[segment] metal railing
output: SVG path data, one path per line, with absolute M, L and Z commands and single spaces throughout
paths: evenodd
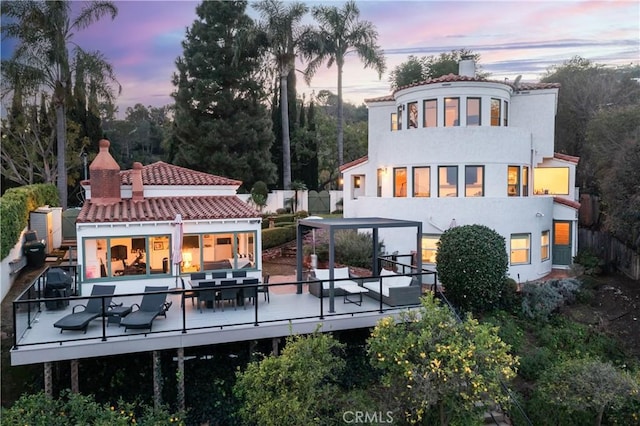
M 363 304 L 356 308 L 352 304 L 336 312 L 326 312 L 325 297 L 317 297 L 317 310 L 305 315 L 295 315 L 289 314 L 276 318 L 266 318 L 261 315 L 261 307 L 266 305 L 258 303 L 258 287 L 265 287 L 269 289 L 286 286 L 296 286 L 300 282 L 293 282 L 273 283 L 242 284 L 201 288 L 194 287 L 186 289 L 174 288 L 159 292 L 179 299 L 180 303 L 174 303 L 180 310 L 180 319 L 177 326 L 160 330 L 123 331 L 108 327 L 108 313 L 101 318 L 102 332 L 98 335 L 69 337 L 67 333 L 61 337 L 26 343 L 20 341 L 26 331 L 32 327 L 44 303 L 70 305 L 84 304 L 91 299 L 111 297 L 113 302 L 134 301 L 138 302 L 146 294 L 142 292 L 102 296 L 62 297 L 42 298 L 42 290 L 39 282 L 30 287 L 17 299 L 13 303 L 14 327 L 14 349 L 26 346 L 57 344 L 61 345 L 66 343 L 93 340 L 105 341 L 121 336 L 151 335 L 180 332 L 184 334 L 194 330 L 219 329 L 241 326 L 257 326 L 270 323 L 314 319 L 322 320 L 326 318 L 374 313 L 381 313 L 420 306 L 419 297 L 415 303 L 399 306 L 387 306 L 380 301 L 377 307 L 371 310 L 371 303 Z M 248 297 L 255 297 L 252 315 L 243 315 L 242 320 L 222 323 L 213 321 L 217 317 L 212 317 L 211 324 L 199 325 L 191 323 L 196 318 L 200 319 L 198 311 L 191 308 L 185 299 L 186 293 L 195 293 L 195 299 L 202 292 L 220 292 L 221 288 L 242 291 L 241 299 L 245 304 Z M 18 313 L 25 313 L 24 319 L 26 326 L 19 328 L 20 320 Z M 334 284 L 337 290 L 340 282 L 352 279 L 335 279 Z M 271 300 L 277 299 L 281 295 L 273 291 L 270 295 Z M 53 336 L 61 336 L 49 323 Z M 310 280 L 302 283 L 310 285 L 318 281 Z M 406 274 L 413 277 L 421 274 Z M 334 294 L 335 299 L 343 296 Z M 377 277 L 381 280 L 387 277 Z

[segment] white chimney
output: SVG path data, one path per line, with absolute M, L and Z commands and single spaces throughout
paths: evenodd
M 474 59 L 467 57 L 463 57 L 459 63 L 459 76 L 474 77 L 476 76 L 476 64 Z

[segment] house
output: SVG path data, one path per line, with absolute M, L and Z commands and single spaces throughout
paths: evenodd
M 81 182 L 87 198 L 76 220 L 79 268 L 83 294 L 89 294 L 90 290 L 87 286 L 106 281 L 117 284 L 117 293 L 143 292 L 145 285 L 155 284 L 176 285 L 178 275 L 216 270 L 234 271 L 241 268 L 250 276 L 261 277 L 261 216 L 251 206 L 237 197 L 236 192 L 242 182 L 159 162 L 145 166 L 135 162 L 132 169 L 122 171 L 109 152 L 109 141 L 101 140 L 99 153 L 90 166 L 90 180 Z M 179 240 L 180 231 L 184 237 Z
M 421 221 L 423 225 L 421 257 L 426 268 L 434 264 L 439 236 L 452 225 L 481 224 L 493 229 L 505 238 L 509 259 L 509 276 L 518 281 L 534 280 L 546 275 L 554 268 L 569 268 L 577 250 L 578 190 L 575 186 L 575 172 L 579 158 L 554 152 L 554 131 L 559 85 L 488 80 L 476 76 L 474 60 L 462 60 L 459 75 L 451 74 L 399 88 L 389 96 L 365 100 L 369 110 L 368 131 L 368 155 L 340 167 L 344 178 L 344 217 L 366 217 L 373 212 L 382 217 Z M 407 253 L 416 245 L 399 231 L 386 231 L 381 236 L 389 252 Z

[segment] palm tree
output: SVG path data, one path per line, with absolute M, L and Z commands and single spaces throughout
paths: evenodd
M 285 190 L 291 189 L 291 163 L 288 104 L 288 86 L 287 79 L 290 73 L 294 70 L 297 51 L 304 29 L 300 24 L 301 20 L 308 11 L 308 7 L 302 3 L 285 3 L 275 0 L 264 0 L 257 3 L 252 6 L 260 12 L 263 21 L 260 26 L 267 37 L 269 49 L 273 57 L 273 61 L 277 69 L 280 83 L 280 95 L 282 138 L 283 164 L 283 185 Z
M 97 52 L 86 53 L 76 45 L 74 49 L 74 56 L 70 59 L 69 47 L 73 42 L 74 33 L 86 28 L 106 15 L 114 19 L 117 14 L 117 8 L 112 1 L 101 1 L 85 2 L 76 17 L 72 17 L 71 3 L 67 1 L 42 1 L 20 0 L 2 3 L 2 15 L 9 18 L 9 22 L 2 25 L 3 37 L 14 38 L 19 42 L 13 56 L 9 61 L 21 64 L 25 68 L 30 70 L 31 80 L 22 82 L 34 88 L 42 87 L 51 92 L 56 116 L 57 172 L 57 185 L 62 207 L 67 207 L 66 131 L 66 111 L 72 99 L 71 90 L 75 62 L 73 58 L 84 61 L 88 66 L 84 71 L 98 72 L 89 80 L 94 84 L 103 85 L 99 92 L 110 91 L 109 82 L 116 82 L 111 67 Z
M 340 10 L 335 6 L 317 6 L 312 9 L 312 15 L 319 25 L 319 29 L 306 35 L 302 51 L 304 58 L 309 61 L 305 71 L 305 79 L 308 84 L 321 64 L 327 61 L 327 67 L 331 67 L 335 61 L 338 72 L 338 97 L 337 130 L 338 160 L 340 165 L 344 164 L 343 151 L 343 110 L 342 77 L 345 58 L 349 53 L 355 52 L 364 64 L 365 68 L 372 68 L 378 71 L 380 79 L 386 67 L 383 52 L 377 44 L 377 31 L 370 21 L 359 21 L 359 9 L 355 2 L 350 0 Z

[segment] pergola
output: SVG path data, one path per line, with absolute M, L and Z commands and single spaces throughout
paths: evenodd
M 372 270 L 376 276 L 379 269 L 377 252 L 379 254 L 379 237 L 378 232 L 380 228 L 416 228 L 415 240 L 416 242 L 416 252 L 421 254 L 422 234 L 422 223 L 417 221 L 412 221 L 373 217 L 368 218 L 343 218 L 327 219 L 309 218 L 299 220 L 297 228 L 297 281 L 301 283 L 303 278 L 302 274 L 303 262 L 303 248 L 302 246 L 304 233 L 310 230 L 321 229 L 328 231 L 329 237 L 329 272 L 330 280 L 329 299 L 330 303 L 329 312 L 335 312 L 334 305 L 334 281 L 335 253 L 335 244 L 334 239 L 336 230 L 359 229 L 372 229 L 373 245 L 373 259 Z M 419 254 L 416 258 L 416 267 L 418 271 L 422 271 L 422 259 Z M 302 283 L 298 285 L 297 293 L 302 293 Z

